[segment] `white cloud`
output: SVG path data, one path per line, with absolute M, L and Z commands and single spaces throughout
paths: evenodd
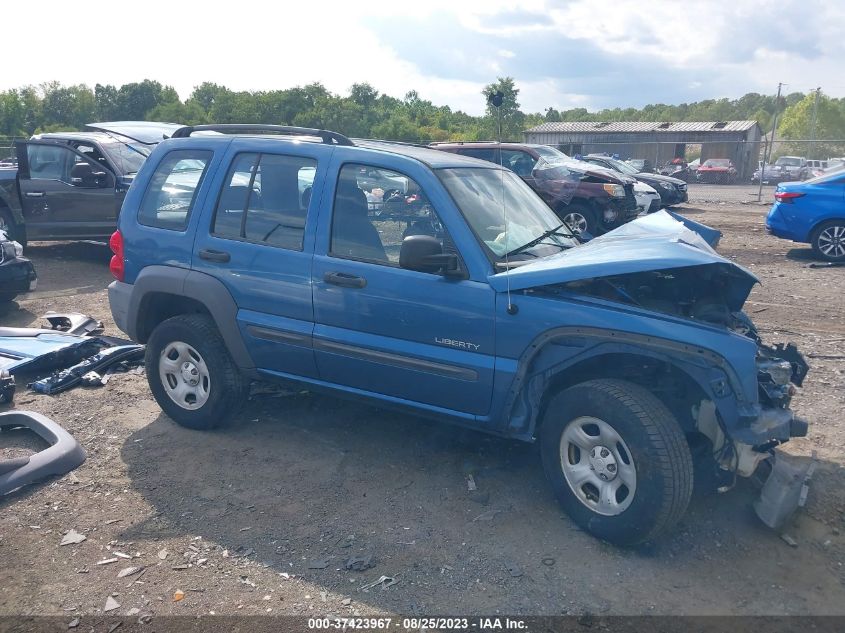
M 107 11 L 81 11 L 73 4 L 57 0 L 40 1 L 37 20 L 29 3 L 4 5 L 4 23 L 27 26 L 4 30 L 4 48 L 14 53 L 5 61 L 0 90 L 57 79 L 65 84 L 120 84 L 149 78 L 174 86 L 184 99 L 199 82 L 212 81 L 240 91 L 279 89 L 319 81 L 332 91 L 345 94 L 353 83 L 367 81 L 382 92 L 398 97 L 415 88 L 424 99 L 477 114 L 483 111 L 482 86 L 504 72 L 515 77 L 525 111 L 539 111 L 547 107 L 630 106 L 642 101 L 693 100 L 707 96 L 739 96 L 747 91 L 773 92 L 778 81 L 790 83 L 790 90 L 807 90 L 818 85 L 833 95 L 845 93 L 839 62 L 845 55 L 841 33 L 845 12 L 840 3 L 809 0 L 710 2 L 579 0 L 567 2 L 522 1 L 516 11 L 513 2 L 501 0 L 429 0 L 425 3 L 372 0 L 366 3 L 334 2 L 253 2 L 245 5 L 191 1 L 178 3 L 151 0 L 141 5 L 123 0 L 109 3 Z M 530 58 L 513 46 L 516 37 L 531 38 L 538 33 L 594 47 L 612 60 L 640 59 L 639 72 L 650 75 L 651 94 L 592 94 L 575 80 L 563 81 L 567 64 L 590 63 L 573 57 L 557 60 L 560 75 L 538 76 Z M 426 65 L 426 56 L 398 55 L 398 43 L 422 23 L 454 27 L 495 44 L 488 60 L 459 39 L 446 42 L 438 27 L 423 34 L 426 47 L 448 46 L 454 68 L 473 67 L 473 76 L 448 75 Z M 387 17 L 396 24 L 396 31 L 385 34 L 376 26 Z M 655 87 L 666 76 L 665 93 Z

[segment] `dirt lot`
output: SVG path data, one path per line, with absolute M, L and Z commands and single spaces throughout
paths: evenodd
M 19 388 L 16 406 L 45 413 L 69 428 L 88 451 L 88 461 L 71 475 L 0 499 L 0 614 L 97 614 L 111 595 L 120 605 L 115 614 L 368 614 L 385 611 L 406 614 L 489 613 L 538 614 L 845 614 L 845 454 L 845 388 L 845 269 L 809 269 L 810 249 L 770 237 L 763 230 L 764 206 L 742 203 L 756 188 L 692 187 L 687 215 L 724 231 L 720 252 L 751 269 L 763 280 L 746 307 L 768 341 L 794 340 L 810 359 L 813 371 L 794 404 L 798 414 L 812 421 L 809 438 L 791 442 L 786 450 L 801 457 L 817 451 L 820 462 L 807 507 L 789 529 L 797 549 L 761 525 L 749 507 L 756 491 L 746 482 L 726 494 L 696 499 L 676 532 L 658 544 L 633 551 L 610 547 L 579 531 L 559 509 L 545 483 L 535 448 L 308 392 L 256 396 L 236 425 L 204 434 L 179 428 L 158 411 L 142 375 L 116 375 L 105 387 L 43 397 Z M 104 247 L 79 244 L 32 244 L 27 251 L 39 269 L 39 290 L 0 316 L 2 325 L 36 325 L 46 310 L 81 310 L 105 321 L 107 334 L 119 334 L 111 321 L 106 294 L 108 253 Z M 349 572 L 343 565 L 350 556 L 372 554 L 374 568 Z M 78 545 L 59 546 L 63 534 L 72 528 L 88 538 Z M 388 588 L 361 589 L 384 574 L 399 581 Z M 142 565 L 143 574 L 117 578 L 119 570 Z M 479 488 L 472 494 L 466 487 L 469 473 Z

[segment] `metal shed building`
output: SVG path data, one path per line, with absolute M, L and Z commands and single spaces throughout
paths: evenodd
M 757 167 L 761 148 L 761 130 L 756 121 L 684 122 L 548 122 L 524 131 L 525 142 L 554 146 L 571 155 L 594 153 L 618 154 L 622 159 L 633 158 L 646 159 L 655 166 L 663 164 L 677 157 L 686 158 L 689 145 L 701 145 L 701 162 L 709 158 L 730 158 L 736 166 L 741 179 L 747 179 Z

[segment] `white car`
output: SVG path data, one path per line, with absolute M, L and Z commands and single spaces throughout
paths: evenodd
M 637 181 L 634 186 L 634 194 L 636 201 L 638 211 L 640 214 L 647 213 L 652 213 L 661 209 L 661 199 L 659 193 L 652 187 L 642 182 Z

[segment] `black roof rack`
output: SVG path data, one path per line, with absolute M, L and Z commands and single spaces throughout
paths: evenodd
M 264 124 L 209 124 L 181 127 L 173 132 L 171 138 L 189 138 L 193 132 L 210 131 L 228 134 L 248 134 L 271 133 L 296 136 L 309 136 L 321 138 L 324 144 L 332 144 L 350 146 L 355 145 L 348 137 L 332 131 L 310 128 Z

